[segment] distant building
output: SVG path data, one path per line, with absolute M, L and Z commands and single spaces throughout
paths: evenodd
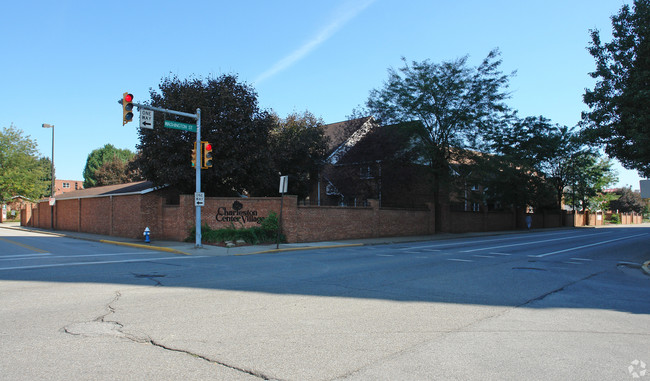
M 69 180 L 63 180 L 55 179 L 55 190 L 54 194 L 55 196 L 74 191 L 83 189 L 83 181 Z

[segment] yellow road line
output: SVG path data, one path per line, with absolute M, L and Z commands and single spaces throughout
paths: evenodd
M 17 245 L 30 250 L 41 253 L 46 253 L 49 251 L 44 250 L 31 246 L 24 244 L 11 240 L 4 238 L 0 238 L 0 240 L 6 242 Z
M 132 243 L 100 239 L 99 242 L 104 243 L 132 247 L 146 249 L 157 251 L 161 251 L 185 255 L 191 255 L 191 254 L 178 250 L 170 248 L 165 247 L 148 245 Z

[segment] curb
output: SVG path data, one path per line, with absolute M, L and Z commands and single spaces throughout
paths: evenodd
M 300 251 L 312 250 L 334 248 L 357 247 L 364 246 L 363 242 L 358 244 L 349 244 L 333 245 L 311 246 L 300 247 L 292 248 L 278 249 L 274 249 L 256 252 L 248 253 L 232 254 L 235 256 L 242 256 L 264 254 L 269 254 L 285 252 Z
M 117 245 L 121 246 L 125 246 L 146 249 L 160 251 L 168 252 L 177 254 L 188 255 L 192 255 L 189 253 L 174 249 L 165 247 L 155 246 L 140 244 L 131 243 L 116 241 L 107 240 L 99 239 L 98 242 Z

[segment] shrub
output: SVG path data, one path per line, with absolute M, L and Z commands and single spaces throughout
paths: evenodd
M 218 243 L 228 241 L 233 241 L 242 240 L 250 244 L 270 243 L 276 241 L 279 222 L 276 212 L 271 212 L 269 216 L 263 220 L 259 227 L 245 228 L 236 228 L 234 224 L 227 228 L 217 229 L 212 229 L 208 224 L 203 224 L 201 230 L 202 242 L 209 243 Z M 189 230 L 189 235 L 186 241 L 189 242 L 193 240 L 196 232 L 194 226 Z M 279 241 L 286 242 L 286 238 L 282 234 Z

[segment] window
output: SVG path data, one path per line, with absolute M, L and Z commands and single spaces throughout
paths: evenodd
M 372 178 L 371 167 L 369 166 L 362 166 L 360 169 L 360 178 L 363 179 L 370 179 Z
M 66 182 L 64 182 L 63 181 L 62 186 L 65 190 L 65 188 L 70 188 L 70 183 Z

